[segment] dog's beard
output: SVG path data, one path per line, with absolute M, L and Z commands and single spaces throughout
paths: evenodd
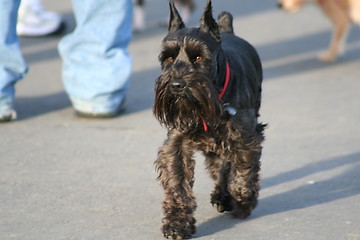
M 156 117 L 159 121 L 169 129 L 175 129 L 181 132 L 190 131 L 195 131 L 204 124 L 203 119 L 207 125 L 212 126 L 216 125 L 222 110 L 220 102 L 217 97 L 217 93 L 206 77 L 200 74 L 194 74 L 192 73 L 181 78 L 182 80 L 186 82 L 186 87 L 179 93 L 173 93 L 170 89 L 169 84 L 171 77 L 166 73 L 160 76 L 156 84 L 156 92 L 154 109 L 153 110 Z

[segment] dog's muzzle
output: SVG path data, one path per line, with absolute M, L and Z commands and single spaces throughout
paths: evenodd
M 181 93 L 184 89 L 186 85 L 186 84 L 183 80 L 177 79 L 173 79 L 175 80 L 172 80 L 169 84 L 170 91 L 174 94 L 177 94 Z

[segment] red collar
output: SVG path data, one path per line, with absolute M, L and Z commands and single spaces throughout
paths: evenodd
M 223 97 L 227 89 L 230 79 L 230 67 L 228 61 L 226 61 L 226 73 L 225 80 L 223 88 L 219 94 L 218 97 L 220 100 Z
M 226 61 L 226 73 L 224 85 L 218 96 L 219 101 L 224 95 L 228 87 L 230 79 L 230 67 L 228 61 Z M 201 120 L 202 120 L 204 131 L 208 131 L 208 127 L 206 122 L 202 115 L 200 115 Z

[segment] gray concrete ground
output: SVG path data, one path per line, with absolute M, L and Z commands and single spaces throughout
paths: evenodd
M 42 240 L 57 239 L 147 239 L 163 239 L 160 232 L 162 191 L 156 179 L 153 162 L 166 133 L 152 116 L 153 90 L 155 80 L 159 73 L 157 57 L 161 40 L 166 31 L 157 26 L 158 21 L 167 15 L 167 5 L 165 0 L 149 0 L 147 7 L 147 30 L 134 36 L 130 49 L 134 59 L 133 77 L 125 115 L 109 120 L 90 120 L 77 118 L 63 89 L 61 78 L 61 64 L 56 47 L 60 37 L 32 38 L 21 38 L 23 52 L 31 68 L 26 78 L 17 84 L 17 99 L 18 121 L 0 125 L 0 239 Z M 213 239 L 360 240 L 360 234 L 360 68 L 360 31 L 358 26 L 353 26 L 349 33 L 346 53 L 335 63 L 321 63 L 316 58 L 318 53 L 326 48 L 331 34 L 331 25 L 318 9 L 310 5 L 297 14 L 284 13 L 275 8 L 276 0 L 232 0 L 220 1 L 214 0 L 215 15 L 223 10 L 229 10 L 234 14 L 236 33 L 253 43 L 260 53 L 264 68 L 263 100 L 261 120 L 268 123 L 262 161 L 262 187 L 259 205 L 247 220 L 236 220 L 218 213 L 210 206 L 209 197 L 212 184 L 204 169 L 202 156 L 198 156 L 195 189 L 198 205 L 196 213 L 197 227 L 196 239 Z M 74 25 L 70 1 L 43 1 L 48 9 L 57 11 L 65 16 L 70 30 Z M 205 3 L 201 0 L 190 24 L 196 24 Z

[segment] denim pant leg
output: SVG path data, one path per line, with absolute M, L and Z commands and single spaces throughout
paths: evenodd
M 17 11 L 21 0 L 1 0 L 0 3 L 0 116 L 6 114 L 10 111 L 13 111 L 13 105 L 15 97 L 15 83 L 23 77 L 27 71 L 27 67 L 20 50 L 18 38 L 16 33 Z
M 77 25 L 74 31 L 61 40 L 59 46 L 59 51 L 63 61 L 63 70 L 62 68 L 64 86 L 70 98 L 75 109 L 83 112 L 92 113 L 106 113 L 111 112 L 117 109 L 123 100 L 127 91 L 131 70 L 131 59 L 127 49 L 131 38 L 132 30 L 132 0 L 72 0 Z

